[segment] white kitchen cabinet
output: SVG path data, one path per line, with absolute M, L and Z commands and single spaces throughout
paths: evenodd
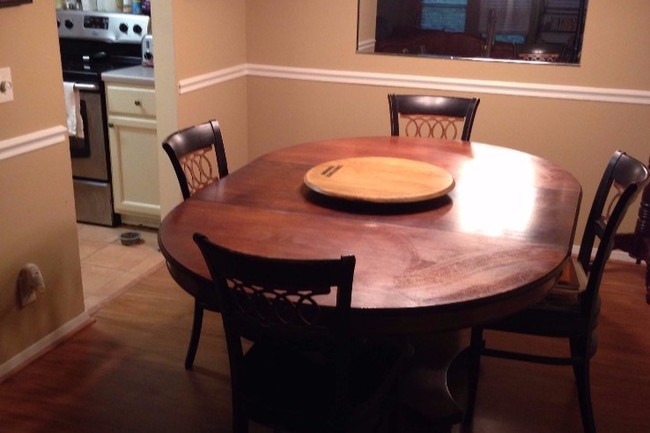
M 160 222 L 159 174 L 158 159 L 157 127 L 155 107 L 155 93 L 153 87 L 139 85 L 117 84 L 107 84 L 106 89 L 113 191 L 115 211 L 121 215 L 123 222 L 155 226 Z

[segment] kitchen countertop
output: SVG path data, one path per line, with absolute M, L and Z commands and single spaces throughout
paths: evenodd
M 102 73 L 102 80 L 107 83 L 139 84 L 150 85 L 154 85 L 154 71 L 153 67 L 147 67 L 138 65 L 135 66 L 107 71 Z

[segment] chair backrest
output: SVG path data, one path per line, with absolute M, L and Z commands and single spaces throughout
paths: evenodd
M 170 159 L 178 180 L 184 200 L 188 198 L 197 191 L 219 179 L 228 175 L 228 170 L 224 144 L 219 124 L 215 119 L 207 122 L 186 128 L 170 135 L 163 141 L 163 147 Z
M 336 339 L 348 332 L 348 327 L 355 258 L 351 256 L 344 256 L 339 259 L 299 260 L 256 256 L 230 250 L 212 242 L 206 236 L 196 233 L 194 238 L 206 261 L 221 302 L 222 314 L 227 333 L 235 333 L 253 341 L 257 339 L 278 339 L 284 343 L 288 341 L 310 345 L 321 339 Z M 320 301 L 327 300 L 335 307 L 325 316 Z M 336 320 L 328 320 L 336 316 Z
M 404 135 L 422 137 L 470 140 L 471 133 L 475 116 L 480 100 L 476 98 L 468 98 L 416 95 L 404 95 L 388 94 L 391 129 L 391 136 L 400 136 L 400 119 L 404 125 Z M 461 134 L 458 133 L 461 123 L 462 127 Z
M 584 231 L 578 256 L 578 261 L 588 275 L 587 287 L 583 294 L 583 305 L 591 311 L 591 317 L 595 316 L 596 301 L 605 266 L 613 247 L 616 232 L 620 225 L 630 205 L 649 180 L 648 169 L 644 164 L 623 152 L 617 150 L 610 158 L 595 195 Z M 597 238 L 598 246 L 592 260 L 592 251 Z
M 301 348 L 341 355 L 335 362 L 343 362 L 347 357 L 340 354 L 348 349 L 349 322 L 352 288 L 355 260 L 355 256 L 344 256 L 339 259 L 307 260 L 296 260 L 255 256 L 230 250 L 212 242 L 204 235 L 198 233 L 193 236 L 205 259 L 218 295 L 227 342 L 233 390 L 237 389 L 243 379 L 238 376 L 243 363 L 242 338 L 258 343 L 278 345 L 295 349 Z M 337 394 L 343 398 L 346 394 L 347 379 L 344 372 L 350 366 L 340 364 L 341 376 L 337 376 Z M 321 302 L 327 299 L 330 306 L 326 310 Z

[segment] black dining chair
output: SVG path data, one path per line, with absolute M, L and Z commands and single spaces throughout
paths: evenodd
M 350 323 L 351 303 L 355 256 L 343 256 L 339 259 L 305 260 L 260 257 L 230 250 L 212 242 L 206 236 L 196 233 L 194 238 L 206 261 L 220 302 L 229 358 L 232 395 L 233 429 L 234 433 L 246 433 L 250 421 L 271 427 L 276 431 L 307 432 L 353 432 L 372 431 L 388 419 L 395 398 L 393 390 L 401 369 L 410 354 L 409 347 L 391 343 L 374 344 L 357 340 L 351 336 Z M 248 340 L 247 351 L 242 345 L 242 340 Z
M 223 140 L 219 123 L 215 120 L 206 122 L 183 129 L 168 136 L 161 145 L 169 157 L 177 177 L 184 201 L 204 187 L 228 175 L 228 168 Z M 176 282 L 195 298 L 194 315 L 190 341 L 185 360 L 185 369 L 192 369 L 201 334 L 204 310 L 219 312 L 219 308 L 216 296 L 210 289 L 206 281 L 201 280 L 184 269 L 180 265 L 167 261 L 168 270 Z
M 163 142 L 163 148 L 169 157 L 177 177 L 183 198 L 186 199 L 202 188 L 228 175 L 228 169 L 224 143 L 219 123 L 215 119 L 207 122 L 189 127 L 169 135 Z
M 403 134 L 407 136 L 454 139 L 469 141 L 477 109 L 480 102 L 480 98 L 467 98 L 423 95 L 408 95 L 388 94 L 391 131 L 392 136 L 400 136 L 400 124 L 403 124 Z M 459 133 L 462 124 L 461 134 Z
M 648 181 L 648 169 L 643 163 L 618 150 L 612 156 L 608 163 L 595 195 L 583 234 L 577 259 L 569 259 L 564 275 L 570 276 L 566 281 L 562 278 L 543 301 L 523 311 L 495 322 L 472 328 L 469 353 L 470 357 L 469 394 L 466 421 L 471 421 L 476 400 L 481 356 L 487 356 L 555 365 L 572 365 L 576 382 L 584 432 L 594 433 L 596 429 L 590 394 L 590 361 L 597 351 L 596 329 L 601 305 L 599 290 L 606 262 L 612 250 L 615 234 L 629 206 Z M 519 352 L 488 347 L 483 329 L 538 336 L 559 338 L 568 340 L 570 353 L 566 356 L 552 356 L 526 351 Z M 591 253 L 597 239 L 599 242 L 593 257 Z M 543 347 L 531 345 L 527 347 Z

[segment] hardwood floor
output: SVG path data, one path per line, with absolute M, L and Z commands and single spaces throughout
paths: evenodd
M 184 371 L 183 363 L 192 318 L 193 302 L 169 277 L 165 268 L 161 267 L 95 314 L 96 322 L 44 356 L 0 384 L 0 433 L 91 432 L 95 433 L 132 432 L 230 432 L 230 394 L 227 358 L 219 315 L 206 313 L 203 335 L 193 371 Z M 603 307 L 599 329 L 600 349 L 592 363 L 592 392 L 597 425 L 600 433 L 615 432 L 638 433 L 650 431 L 650 339 L 647 334 L 650 327 L 650 306 L 644 302 L 644 267 L 620 262 L 609 262 L 602 287 Z M 552 432 L 582 432 L 576 393 L 570 368 L 538 365 L 486 358 L 483 363 L 473 432 L 489 433 Z M 513 344 L 513 339 L 502 339 L 503 344 Z M 251 432 L 268 430 L 256 426 Z

